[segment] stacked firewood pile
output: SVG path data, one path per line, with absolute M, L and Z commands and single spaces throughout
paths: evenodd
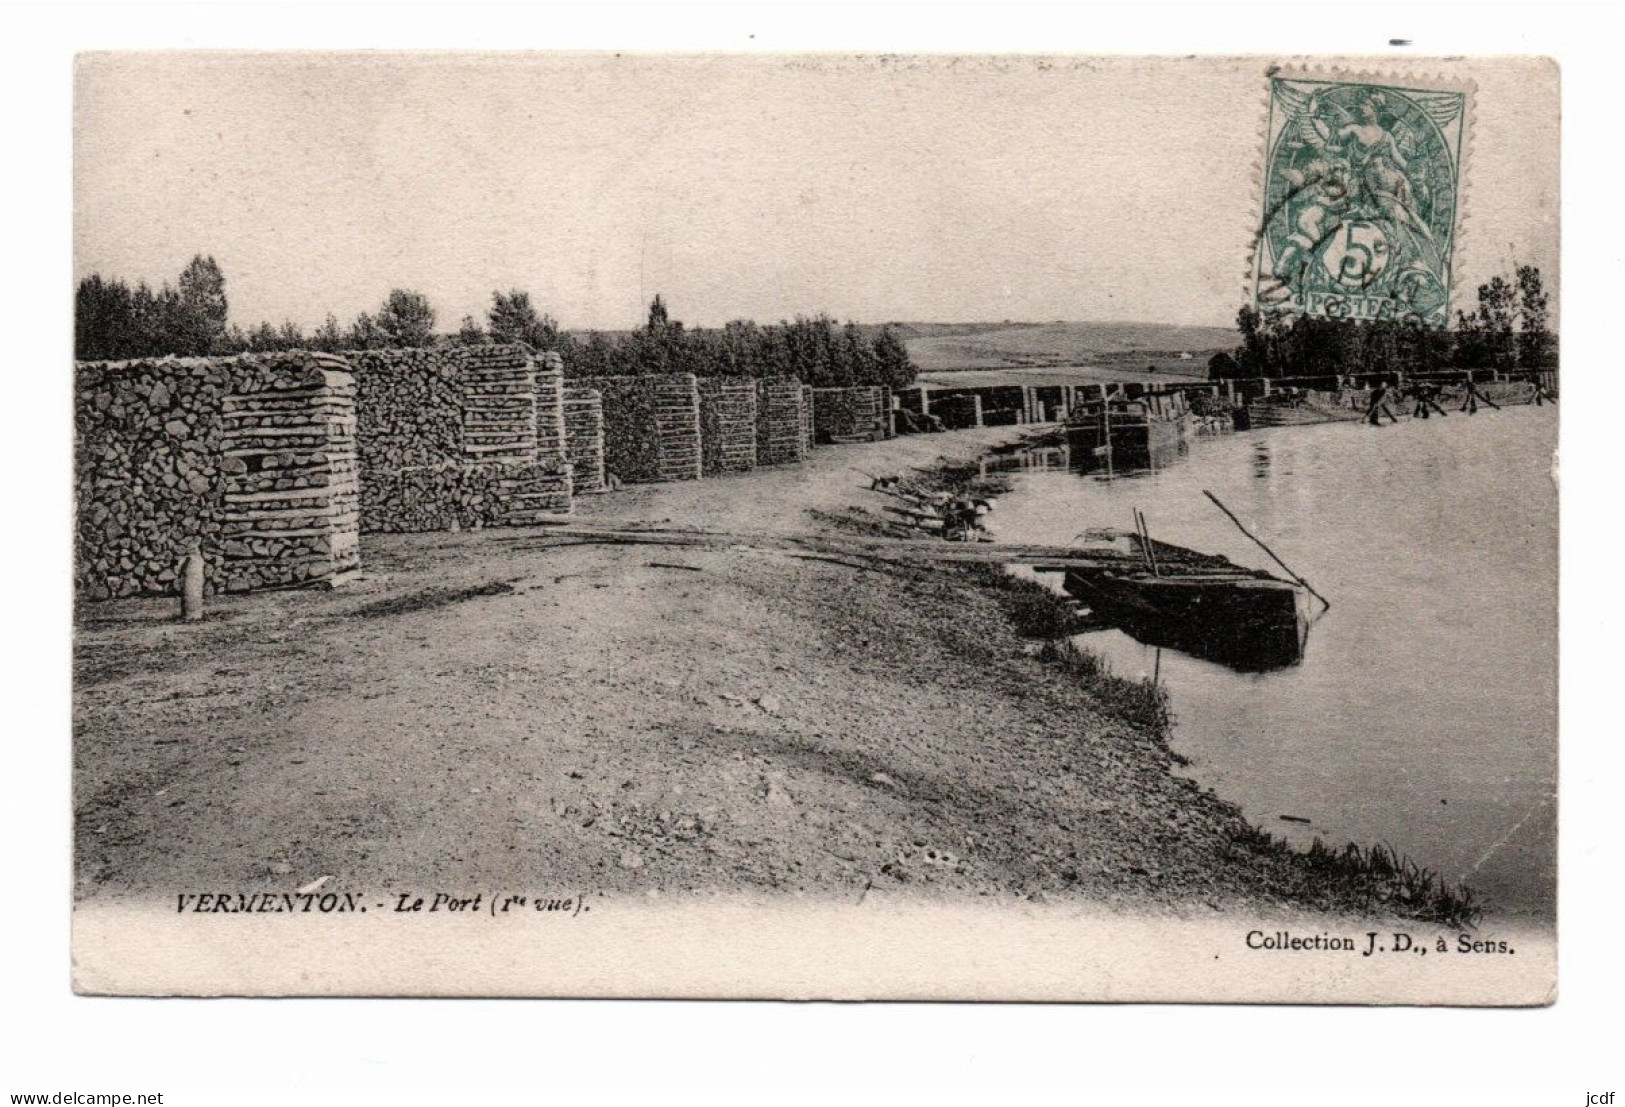
M 701 475 L 702 457 L 698 384 L 693 374 L 650 375 L 579 378 L 572 383 L 576 387 L 589 388 L 599 393 L 603 415 L 605 466 L 608 474 L 624 483 L 653 482 L 698 479 Z
M 358 418 L 358 446 L 364 479 L 374 472 L 441 464 L 462 457 L 462 394 L 457 363 L 438 350 L 424 349 L 348 351 L 343 355 L 352 367 L 356 382 Z
M 88 598 L 174 592 L 189 548 L 195 542 L 204 560 L 206 593 L 326 579 L 357 564 L 354 384 L 342 359 L 302 352 L 246 355 L 217 359 L 162 359 L 77 366 L 75 479 L 77 503 L 76 584 Z
M 698 379 L 703 473 L 707 476 L 731 472 L 749 471 L 757 466 L 757 384 L 752 378 L 713 376 Z
M 820 443 L 841 443 L 859 441 L 877 441 L 890 437 L 887 425 L 889 404 L 886 390 L 877 386 L 858 386 L 845 388 L 819 388 L 814 390 L 814 419 L 817 438 Z
M 550 459 L 546 461 L 474 464 L 450 463 L 371 473 L 365 483 L 361 527 L 366 532 L 413 532 L 480 529 L 484 527 L 526 525 L 568 513 L 572 502 L 570 470 L 566 464 Z
M 567 432 L 565 418 L 565 382 L 561 355 L 550 351 L 535 355 L 525 346 L 507 347 L 531 360 L 533 386 L 535 457 L 539 460 L 568 461 Z
M 603 412 L 601 398 L 596 389 L 571 387 L 564 390 L 564 414 L 566 437 L 566 455 L 571 464 L 574 484 L 573 489 L 576 494 L 590 494 L 603 491 L 606 487 Z
M 801 414 L 803 438 L 805 449 L 809 451 L 818 444 L 814 419 L 815 391 L 811 386 L 803 385 L 801 389 L 802 399 L 802 410 Z
M 539 412 L 536 368 L 528 349 L 516 346 L 468 346 L 447 351 L 447 360 L 453 363 L 461 394 L 462 426 L 461 453 L 465 461 L 529 460 L 537 456 Z M 562 454 L 562 409 L 557 406 L 548 411 L 549 447 L 556 454 Z M 551 397 L 561 405 L 562 395 Z
M 931 414 L 937 417 L 946 429 L 964 429 L 983 426 L 982 398 L 974 391 L 939 397 L 933 397 L 931 403 Z
M 757 380 L 757 462 L 762 465 L 792 464 L 801 462 L 806 455 L 807 446 L 803 424 L 803 389 L 798 379 L 782 377 Z
M 672 374 L 652 377 L 656 433 L 659 441 L 659 480 L 666 481 L 700 479 L 703 470 L 699 394 L 697 380 L 693 374 Z
M 325 581 L 360 567 L 359 500 L 354 381 L 344 360 L 319 353 L 279 355 L 276 362 L 234 365 L 232 394 L 225 397 L 222 414 L 220 467 L 225 476 L 225 507 L 221 546 L 226 591 Z
M 537 355 L 521 344 L 351 352 L 358 380 L 362 479 L 362 529 L 369 532 L 408 532 L 518 524 L 570 512 L 572 488 L 567 456 L 562 364 L 556 354 Z

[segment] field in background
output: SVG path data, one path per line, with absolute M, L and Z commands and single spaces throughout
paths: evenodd
M 1230 328 L 1132 323 L 1055 322 L 1051 323 L 898 324 L 909 353 L 924 374 L 961 370 L 1030 369 L 1083 366 L 1142 371 L 1155 364 L 1157 370 L 1205 378 L 1207 359 L 1216 351 L 1233 349 L 1238 338 Z
M 1045 367 L 927 370 L 919 373 L 917 383 L 942 388 L 979 388 L 1017 385 L 1041 387 L 1061 385 L 1137 383 L 1142 384 L 1201 381 L 1207 380 L 1205 359 L 1178 362 L 1162 357 L 1155 372 L 1148 372 L 1148 358 L 1142 356 L 1134 360 L 1117 362 L 1101 361 L 1094 364 Z

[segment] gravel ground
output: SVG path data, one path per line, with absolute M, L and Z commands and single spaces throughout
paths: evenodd
M 1172 772 L 1166 744 L 1104 711 L 1086 685 L 1041 662 L 1009 626 L 993 592 L 952 569 L 843 565 L 781 549 L 547 544 L 536 530 L 369 538 L 365 579 L 333 591 L 278 592 L 217 600 L 203 625 L 175 624 L 171 600 L 84 604 L 77 617 L 75 730 L 76 888 L 79 897 L 169 898 L 179 891 L 293 889 L 327 876 L 323 891 L 385 893 L 393 889 L 576 888 L 616 895 L 768 894 L 850 899 L 889 894 L 1065 900 L 1143 910 L 1348 909 L 1360 894 L 1262 843 L 1233 809 Z M 1008 429 L 821 451 L 808 466 L 701 483 L 630 490 L 584 504 L 582 520 L 814 533 L 821 525 L 808 509 L 879 505 L 860 473 L 931 463 L 947 444 L 963 454 L 1012 435 Z

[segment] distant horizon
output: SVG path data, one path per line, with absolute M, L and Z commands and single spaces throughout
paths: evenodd
M 1172 329 L 1235 330 L 1233 318 L 1228 324 L 1172 323 L 1143 319 L 1095 319 L 1073 318 L 1041 319 L 948 319 L 892 318 L 871 320 L 830 317 L 842 325 L 849 323 L 859 326 L 1034 326 L 1057 325 L 1145 327 L 1158 327 Z M 751 322 L 761 325 L 771 325 L 794 320 L 795 316 L 776 319 L 750 319 L 735 317 L 722 324 L 693 323 L 681 317 L 681 312 L 667 300 L 673 323 L 680 323 L 687 329 L 719 329 L 733 322 Z M 640 329 L 644 322 L 625 327 L 566 327 L 561 321 L 559 330 L 569 333 L 615 333 Z M 815 318 L 823 312 L 798 312 L 802 317 Z

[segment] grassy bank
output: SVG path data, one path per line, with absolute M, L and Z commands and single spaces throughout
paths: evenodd
M 994 566 L 970 565 L 953 571 L 968 584 L 991 593 L 1015 635 L 1042 643 L 1033 656 L 1077 682 L 1109 714 L 1124 722 L 1146 741 L 1165 749 L 1170 765 L 1183 766 L 1190 763 L 1172 748 L 1175 720 L 1167 688 L 1148 678 L 1130 679 L 1115 673 L 1107 661 L 1074 639 L 1090 626 L 1073 600 L 1039 583 Z M 1451 884 L 1386 844 L 1363 846 L 1350 842 L 1338 849 L 1317 838 L 1302 850 L 1247 821 L 1236 806 L 1224 804 L 1235 820 L 1234 839 L 1248 849 L 1283 863 L 1323 886 L 1334 900 L 1362 911 L 1390 912 L 1446 925 L 1472 927 L 1483 909 L 1470 886 Z M 978 463 L 944 462 L 910 481 L 917 489 L 975 496 L 999 496 L 1011 491 L 1011 480 L 998 474 L 984 476 Z M 847 518 L 846 525 L 873 533 L 875 528 L 866 518 Z M 881 524 L 881 529 L 897 534 L 896 524 Z

